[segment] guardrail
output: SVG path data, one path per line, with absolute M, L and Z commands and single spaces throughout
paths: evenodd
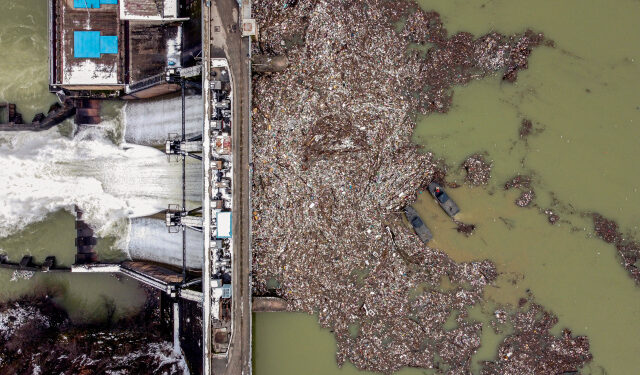
M 166 76 L 164 72 L 159 74 L 155 75 L 133 83 L 127 86 L 126 91 L 127 94 L 138 92 L 161 83 L 166 82 Z

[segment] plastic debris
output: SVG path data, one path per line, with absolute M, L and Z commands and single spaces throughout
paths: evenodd
M 391 373 L 403 367 L 450 368 L 453 373 L 468 373 L 470 358 L 480 345 L 481 324 L 458 314 L 456 329 L 443 328 L 452 310 L 463 311 L 481 300 L 485 286 L 496 278 L 496 268 L 489 260 L 458 264 L 441 251 L 424 246 L 402 218 L 402 211 L 433 178 L 436 165 L 430 153 L 423 153 L 411 140 L 416 113 L 447 112 L 452 102 L 452 86 L 504 71 L 510 80 L 525 63 L 531 48 L 542 40 L 542 35 L 531 32 L 509 37 L 494 32 L 476 39 L 466 32 L 448 36 L 437 13 L 421 11 L 415 2 L 373 0 L 364 2 L 335 0 L 304 2 L 284 8 L 281 0 L 253 1 L 254 14 L 260 30 L 259 43 L 254 44 L 254 55 L 286 56 L 290 64 L 284 71 L 255 74 L 252 85 L 253 172 L 252 205 L 255 217 L 252 225 L 254 294 L 285 297 L 291 310 L 318 314 L 320 325 L 332 329 L 337 339 L 337 358 L 339 365 L 348 360 L 361 369 Z M 425 57 L 411 47 L 414 43 L 431 46 Z M 443 289 L 440 285 L 446 277 L 454 287 Z M 348 328 L 356 324 L 360 326 L 356 336 Z

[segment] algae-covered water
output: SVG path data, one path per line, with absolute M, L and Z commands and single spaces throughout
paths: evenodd
M 614 247 L 594 237 L 592 219 L 584 214 L 594 211 L 616 220 L 624 232 L 640 236 L 640 175 L 638 166 L 640 130 L 640 30 L 637 26 L 640 3 L 636 1 L 506 1 L 420 0 L 421 7 L 439 11 L 450 34 L 466 30 L 478 36 L 494 30 L 503 33 L 518 33 L 528 28 L 542 32 L 556 43 L 556 48 L 540 47 L 534 51 L 529 61 L 529 69 L 521 72 L 516 84 L 505 83 L 498 77 L 475 82 L 455 90 L 451 112 L 420 118 L 413 140 L 446 161 L 450 168 L 450 180 L 462 184 L 464 173 L 458 167 L 472 153 L 485 153 L 493 163 L 492 179 L 487 187 L 449 189 L 449 194 L 462 209 L 457 219 L 477 225 L 476 231 L 470 238 L 456 232 L 455 226 L 428 194 L 421 194 L 416 207 L 434 234 L 431 245 L 445 251 L 456 261 L 492 259 L 501 274 L 495 286 L 487 289 L 487 304 L 471 310 L 470 317 L 485 322 L 494 303 L 515 303 L 529 288 L 537 301 L 560 317 L 554 333 L 567 326 L 575 334 L 589 336 L 594 360 L 583 372 L 589 374 L 636 374 L 640 368 L 640 290 L 621 266 Z M 329 331 L 318 328 L 313 315 L 260 313 L 255 316 L 255 367 L 257 375 L 286 374 L 359 374 L 351 365 L 339 370 L 334 363 L 335 344 Z M 520 192 L 503 190 L 504 183 L 516 174 L 532 175 L 537 205 L 542 208 L 551 208 L 564 220 L 552 226 L 536 208 L 519 208 L 514 203 Z M 497 347 L 504 337 L 484 328 L 481 348 L 473 359 L 473 369 L 478 372 L 477 360 L 494 360 Z M 525 141 L 519 137 L 520 122 L 525 118 L 533 121 L 534 131 Z M 406 370 L 417 374 L 430 372 Z

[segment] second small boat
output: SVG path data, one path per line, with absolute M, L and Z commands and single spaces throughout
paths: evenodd
M 441 186 L 434 182 L 432 182 L 428 185 L 428 189 L 432 196 L 436 199 L 438 203 L 447 214 L 451 217 L 457 214 L 460 210 L 454 201 L 446 194 Z
M 433 238 L 431 231 L 427 227 L 419 216 L 416 210 L 410 206 L 405 207 L 405 213 L 406 217 L 412 226 L 415 232 L 418 236 L 422 242 L 426 243 Z

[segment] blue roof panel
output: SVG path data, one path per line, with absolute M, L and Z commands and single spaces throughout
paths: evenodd
M 101 3 L 102 4 L 118 4 L 118 0 L 74 0 L 74 8 L 100 8 Z
M 100 58 L 100 31 L 74 31 L 74 58 Z
M 100 0 L 74 0 L 74 8 L 100 8 Z
M 117 54 L 118 52 L 118 41 L 117 36 L 100 36 L 100 53 L 105 54 Z
M 99 31 L 74 31 L 74 58 L 100 58 L 102 54 L 118 54 L 118 40 L 117 36 L 101 36 Z

